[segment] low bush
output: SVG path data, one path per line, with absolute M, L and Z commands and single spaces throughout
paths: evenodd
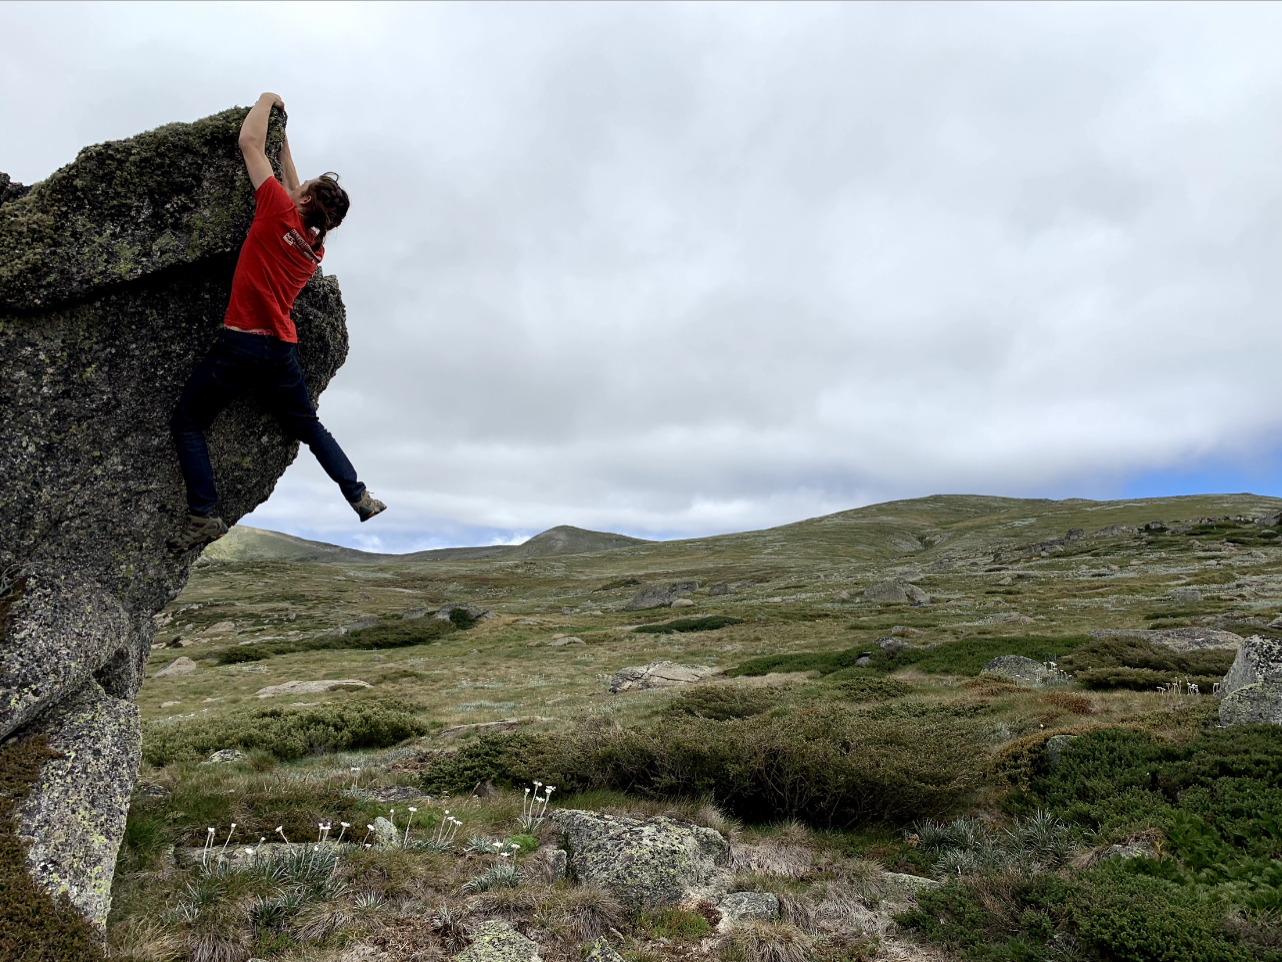
M 1161 671 L 1144 668 L 1114 667 L 1077 671 L 1072 678 L 1084 687 L 1093 690 L 1113 690 L 1120 689 L 1140 691 L 1152 691 L 1176 683 L 1196 685 L 1202 693 L 1210 694 L 1215 684 L 1222 680 L 1223 675 L 1189 675 L 1181 672 Z
M 780 692 L 768 689 L 752 689 L 735 686 L 720 685 L 693 688 L 677 695 L 660 710 L 662 715 L 694 717 L 720 721 L 750 717 L 761 714 L 780 702 Z
M 1226 928 L 1228 906 L 1222 901 L 1160 879 L 1134 873 L 1125 864 L 1109 863 L 1093 870 L 1063 877 L 1049 873 L 952 880 L 940 889 L 920 893 L 917 906 L 897 920 L 930 940 L 962 952 L 967 958 L 992 962 L 1052 958 L 1095 958 L 1129 962 L 1247 962 L 1252 959 L 1278 959 L 1277 952 L 1259 951 Z
M 149 723 L 144 727 L 143 759 L 159 767 L 173 762 L 204 759 L 214 751 L 227 748 L 261 749 L 283 760 L 336 751 L 388 747 L 413 736 L 425 734 L 428 727 L 409 706 L 393 701 L 364 701 L 341 705 L 320 705 L 304 709 L 264 708 L 235 711 L 218 716 Z
M 273 656 L 314 650 L 376 650 L 406 647 L 430 643 L 455 630 L 458 626 L 452 621 L 433 618 L 426 618 L 408 621 L 397 620 L 382 622 L 374 626 L 340 635 L 325 635 L 308 639 L 284 640 L 233 646 L 216 652 L 217 663 L 224 665 L 264 660 Z
M 644 625 L 633 629 L 634 633 L 645 633 L 658 634 L 696 632 L 715 630 L 728 626 L 742 623 L 741 619 L 723 615 L 713 615 L 700 617 L 680 619 L 658 624 Z
M 948 642 L 932 647 L 907 648 L 889 655 L 875 644 L 836 652 L 785 654 L 752 659 L 728 671 L 729 676 L 757 676 L 775 672 L 818 671 L 822 676 L 853 667 L 862 655 L 871 655 L 871 660 L 867 667 L 874 671 L 887 672 L 910 666 L 927 673 L 975 676 L 992 659 L 1001 655 L 1021 655 L 1039 661 L 1056 660 L 1077 649 L 1087 639 L 1081 636 L 1053 637 L 1023 637 L 974 638 Z
M 1237 654 L 1231 650 L 1206 650 L 1181 653 L 1145 639 L 1109 637 L 1087 641 L 1059 662 L 1059 667 L 1072 673 L 1075 679 L 1086 687 L 1099 690 L 1115 689 L 1150 690 L 1179 681 L 1195 683 L 1208 694 L 1227 672 Z
M 843 670 L 828 676 L 843 696 L 858 701 L 884 701 L 911 695 L 915 689 L 910 685 L 896 678 L 869 673 L 861 668 Z
M 779 708 L 764 714 L 719 721 L 701 717 L 667 716 L 660 724 L 624 729 L 583 727 L 572 733 L 483 736 L 429 769 L 422 784 L 429 793 L 465 792 L 488 780 L 500 785 L 519 785 L 542 777 L 573 793 L 607 788 L 648 797 L 709 797 L 734 816 L 756 823 L 796 818 L 818 825 L 841 827 L 872 823 L 903 823 L 950 812 L 970 797 L 985 756 L 985 728 L 971 719 L 920 711 L 909 717 L 873 718 L 854 707 L 830 704 L 794 710 Z

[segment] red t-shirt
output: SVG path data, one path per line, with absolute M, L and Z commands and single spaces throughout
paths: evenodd
M 297 333 L 290 314 L 294 300 L 319 266 L 325 249 L 313 251 L 308 241 L 309 231 L 284 187 L 274 178 L 268 178 L 257 188 L 255 217 L 240 252 L 233 280 L 229 304 L 224 319 L 224 326 L 252 333 L 271 335 L 290 343 L 297 343 Z

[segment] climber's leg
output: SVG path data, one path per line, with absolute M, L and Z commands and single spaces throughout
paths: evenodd
M 385 505 L 373 498 L 358 478 L 355 469 L 337 442 L 321 423 L 309 398 L 302 372 L 292 345 L 286 345 L 289 350 L 273 361 L 269 388 L 275 413 L 286 433 L 306 444 L 330 478 L 337 483 L 344 496 L 364 521 L 385 510 Z
M 184 388 L 170 424 L 186 486 L 188 506 L 192 515 L 206 517 L 213 515 L 218 497 L 204 433 L 217 415 L 242 392 L 259 361 L 250 350 L 238 349 L 237 336 L 225 331 L 218 343 L 197 366 Z M 255 335 L 239 335 L 239 338 L 265 339 Z

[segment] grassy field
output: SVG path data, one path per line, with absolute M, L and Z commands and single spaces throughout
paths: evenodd
M 952 495 L 879 505 L 765 531 L 589 552 L 403 561 L 352 557 L 326 563 L 274 560 L 270 544 L 197 566 L 188 588 L 158 617 L 157 644 L 139 700 L 145 724 L 143 781 L 118 871 L 110 936 L 118 954 L 151 959 L 336 959 L 362 945 L 388 959 L 441 957 L 461 945 L 468 918 L 507 917 L 540 940 L 546 958 L 577 958 L 588 938 L 606 934 L 633 960 L 709 955 L 724 958 L 1277 958 L 1282 934 L 1273 921 L 1272 847 L 1248 844 L 1250 821 L 1219 833 L 1218 807 L 1184 799 L 1231 781 L 1264 811 L 1272 802 L 1279 747 L 1273 731 L 1252 734 L 1239 770 L 1154 794 L 1128 781 L 1126 764 L 1156 766 L 1154 745 L 1197 745 L 1216 734 L 1215 698 L 1128 689 L 1119 680 L 1221 670 L 1216 660 L 1191 666 L 1089 638 L 1098 629 L 1212 627 L 1242 635 L 1282 636 L 1270 623 L 1282 609 L 1280 529 L 1255 523 L 1282 502 L 1244 495 L 1115 502 L 1035 501 Z M 305 886 L 206 876 L 167 855 L 237 825 L 240 845 L 283 832 L 304 838 L 321 822 L 363 825 L 420 791 L 415 832 L 427 839 L 452 796 L 471 836 L 510 837 L 521 784 L 556 780 L 559 804 L 648 812 L 668 810 L 725 830 L 746 851 L 792 852 L 770 870 L 744 861 L 742 884 L 782 895 L 786 918 L 751 935 L 717 936 L 689 918 L 627 915 L 604 894 L 532 879 L 497 894 L 464 889 L 485 859 L 455 851 L 372 850 L 342 861 L 322 886 L 289 911 L 261 907 Z M 1083 803 L 1094 789 L 1051 781 L 1040 746 L 1054 733 L 1135 738 L 1107 790 L 1134 802 L 1104 813 Z M 1032 690 L 976 676 L 999 653 L 1080 664 L 1094 681 Z M 620 668 L 664 659 L 722 670 L 694 688 L 610 695 L 606 682 Z M 881 868 L 954 879 L 915 912 L 894 908 L 876 882 Z M 693 608 L 623 611 L 642 586 L 697 580 Z M 928 593 L 925 605 L 865 602 L 864 589 L 895 576 Z M 1168 906 L 1163 929 L 1135 936 L 1120 907 L 1150 899 Z M 471 603 L 495 615 L 471 626 L 433 621 L 431 611 L 448 602 Z M 364 682 L 316 693 L 258 694 L 273 685 L 328 680 Z M 1144 842 L 1140 860 L 1092 862 L 1106 846 Z M 241 748 L 249 757 L 231 765 L 199 764 L 215 748 Z M 655 626 L 715 616 L 711 630 L 661 631 Z M 156 677 L 179 656 L 196 661 L 190 673 Z M 889 636 L 914 647 L 891 659 L 877 642 Z M 1194 771 L 1209 755 L 1193 748 L 1179 771 Z

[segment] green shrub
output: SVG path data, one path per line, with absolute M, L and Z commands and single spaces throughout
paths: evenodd
M 1059 667 L 1074 674 L 1084 686 L 1097 689 L 1120 688 L 1148 690 L 1180 680 L 1191 681 L 1209 693 L 1213 684 L 1221 679 L 1231 666 L 1236 654 L 1233 650 L 1207 650 L 1182 653 L 1145 639 L 1108 637 L 1086 641 L 1070 655 L 1060 660 Z
M 1160 671 L 1144 668 L 1115 667 L 1111 668 L 1099 668 L 1076 672 L 1072 678 L 1084 687 L 1093 690 L 1110 690 L 1121 689 L 1141 691 L 1149 691 L 1178 682 L 1197 685 L 1200 691 L 1208 694 L 1213 691 L 1213 685 L 1222 680 L 1222 675 L 1191 675 L 1170 671 Z
M 144 727 L 143 756 L 147 762 L 159 766 L 178 761 L 203 759 L 213 752 L 225 748 L 262 749 L 283 760 L 335 751 L 387 747 L 429 730 L 409 706 L 389 701 L 366 701 L 343 705 L 321 705 L 304 709 L 264 708 L 235 711 L 222 716 L 150 723 Z
M 963 639 L 929 647 L 908 648 L 889 655 L 876 645 L 851 648 L 839 652 L 784 654 L 752 659 L 726 672 L 730 676 L 757 676 L 775 672 L 817 671 L 822 675 L 828 675 L 843 669 L 854 668 L 861 655 L 871 655 L 871 662 L 867 667 L 873 671 L 887 672 L 910 666 L 927 673 L 975 676 L 992 659 L 1001 655 L 1021 655 L 1039 661 L 1056 660 L 1073 651 L 1087 639 L 1081 636 L 1062 637 L 1008 637 Z
M 858 701 L 882 701 L 891 700 L 912 694 L 915 689 L 910 685 L 896 678 L 875 674 L 861 668 L 840 670 L 827 677 L 829 681 L 835 683 L 837 690 L 845 697 Z
M 954 879 L 940 889 L 921 893 L 916 908 L 900 916 L 897 921 L 928 939 L 963 953 L 969 959 L 991 962 L 1053 958 L 1065 934 L 1079 942 L 1087 957 L 1128 962 L 1246 962 L 1256 956 L 1225 928 L 1228 905 L 1189 888 L 1132 872 L 1125 864 L 1106 863 L 1097 869 L 1064 877 L 1048 874 L 983 878 Z
M 713 615 L 702 617 L 679 619 L 659 624 L 645 625 L 633 629 L 634 633 L 644 633 L 659 634 L 693 632 L 716 630 L 728 626 L 742 623 L 741 619 L 723 615 Z
M 456 629 L 455 622 L 432 617 L 408 621 L 398 620 L 385 621 L 371 627 L 339 635 L 328 635 L 307 639 L 275 641 L 233 646 L 216 652 L 217 663 L 225 665 L 263 660 L 278 655 L 317 650 L 376 650 L 406 647 L 430 643 Z
M 985 729 L 971 720 L 922 712 L 911 718 L 873 718 L 845 705 L 826 705 L 793 711 L 784 710 L 722 721 L 699 717 L 667 716 L 660 724 L 633 728 L 581 729 L 570 733 L 485 736 L 436 763 L 425 776 L 424 787 L 429 793 L 465 792 L 486 781 L 515 786 L 541 777 L 570 792 L 610 789 L 650 797 L 711 797 L 736 816 L 756 823 L 795 817 L 815 824 L 838 827 L 881 822 L 898 824 L 951 811 L 970 796 L 984 758 Z
M 706 686 L 693 688 L 677 695 L 660 710 L 662 714 L 670 716 L 687 716 L 721 721 L 750 717 L 763 713 L 776 705 L 780 699 L 779 692 L 767 689 L 751 689 L 734 686 Z

